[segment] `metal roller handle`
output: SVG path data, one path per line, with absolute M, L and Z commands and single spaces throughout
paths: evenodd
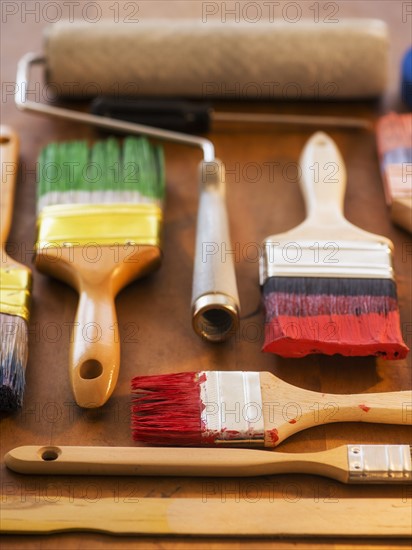
M 115 130 L 124 133 L 128 133 L 136 135 L 145 135 L 167 141 L 179 143 L 200 148 L 203 152 L 204 160 L 214 160 L 214 147 L 212 142 L 208 139 L 148 126 L 141 124 L 133 123 L 76 111 L 51 105 L 44 104 L 29 100 L 27 96 L 30 89 L 29 84 L 30 80 L 29 73 L 31 66 L 36 65 L 46 65 L 46 57 L 32 53 L 28 53 L 23 56 L 18 63 L 17 70 L 16 83 L 15 102 L 18 109 L 24 111 L 29 111 L 83 123 L 89 124 L 93 126 Z
M 233 257 L 231 253 L 228 218 L 225 203 L 225 175 L 224 166 L 221 161 L 216 159 L 211 162 L 202 162 L 199 169 L 200 189 L 200 197 L 198 215 L 192 302 L 192 316 L 194 330 L 205 339 L 216 342 L 225 340 L 231 336 L 237 328 L 239 313 L 239 303 Z
M 29 70 L 32 65 L 46 63 L 45 57 L 30 53 L 22 57 L 17 68 L 15 103 L 20 110 L 35 112 L 131 134 L 146 135 L 163 140 L 175 142 L 200 148 L 203 153 L 203 162 L 201 168 L 200 202 L 198 216 L 192 308 L 194 329 L 200 335 L 210 341 L 219 341 L 227 339 L 238 325 L 239 303 L 233 260 L 221 259 L 220 253 L 208 255 L 207 261 L 203 262 L 204 247 L 206 243 L 214 243 L 221 248 L 223 242 L 228 246 L 230 242 L 226 209 L 223 176 L 224 172 L 222 162 L 215 160 L 213 143 L 207 139 L 143 125 L 70 110 L 29 100 L 27 96 L 30 81 Z

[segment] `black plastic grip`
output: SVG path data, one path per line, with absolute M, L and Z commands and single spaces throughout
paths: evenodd
M 96 115 L 109 117 L 129 122 L 138 123 L 154 127 L 186 133 L 206 133 L 210 131 L 212 110 L 210 104 L 175 100 L 153 99 L 136 99 L 103 97 L 95 98 L 91 105 L 91 112 Z

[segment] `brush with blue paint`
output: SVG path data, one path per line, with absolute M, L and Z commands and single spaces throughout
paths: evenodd
M 1 199 L 0 218 L 1 226 L 0 307 L 0 332 L 1 336 L 0 355 L 0 410 L 6 412 L 14 411 L 22 405 L 25 382 L 25 372 L 28 354 L 28 328 L 31 279 L 31 270 L 13 259 L 6 253 L 5 246 L 11 225 L 14 190 L 18 166 L 18 153 L 19 145 L 17 135 L 9 128 L 1 125 L 0 136 L 1 170 Z

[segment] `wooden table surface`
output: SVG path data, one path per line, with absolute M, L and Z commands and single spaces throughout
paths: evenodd
M 313 391 L 342 393 L 403 390 L 411 389 L 411 356 L 406 360 L 390 363 L 378 359 L 313 356 L 300 360 L 284 359 L 261 353 L 263 321 L 256 260 L 247 253 L 248 245 L 257 248 L 264 237 L 293 227 L 304 218 L 304 208 L 297 181 L 288 173 L 313 129 L 293 126 L 257 127 L 220 125 L 209 135 L 228 170 L 228 204 L 232 239 L 237 251 L 236 268 L 242 311 L 240 332 L 226 344 L 212 345 L 201 341 L 191 330 L 190 306 L 197 199 L 196 167 L 200 157 L 193 149 L 167 144 L 167 192 L 164 233 L 164 259 L 161 271 L 124 289 L 116 299 L 122 347 L 122 363 L 119 383 L 110 401 L 101 410 L 81 410 L 73 403 L 67 369 L 70 324 L 74 319 L 78 295 L 62 283 L 35 272 L 25 399 L 22 411 L 1 419 L 1 456 L 15 446 L 27 444 L 99 445 L 132 446 L 130 431 L 130 381 L 132 376 L 203 369 L 271 371 L 287 382 Z M 27 477 L 12 473 L 1 464 L 2 490 L 26 498 L 50 498 L 61 495 L 119 496 L 125 499 L 148 497 L 200 497 L 212 486 L 216 497 L 247 499 L 250 486 L 259 498 L 297 499 L 304 498 L 333 500 L 351 497 L 380 497 L 411 498 L 411 492 L 401 487 L 377 487 L 347 486 L 316 476 L 284 475 L 257 479 L 113 478 Z M 36 2 L 3 2 L 9 9 L 2 23 L 2 123 L 11 125 L 21 137 L 20 169 L 10 245 L 17 259 L 31 266 L 35 224 L 35 164 L 40 148 L 50 141 L 98 137 L 94 129 L 41 116 L 18 113 L 9 92 L 14 80 L 17 59 L 27 51 L 42 51 L 42 29 L 48 24 Z M 340 149 L 347 165 L 348 181 L 345 209 L 348 220 L 367 230 L 388 236 L 395 243 L 395 262 L 404 337 L 411 347 L 411 236 L 390 223 L 386 209 L 373 132 L 330 129 L 330 133 Z M 399 98 L 399 67 L 401 55 L 411 43 L 410 18 L 404 17 L 408 2 L 389 1 L 335 2 L 340 17 L 377 17 L 388 22 L 391 37 L 389 89 L 380 102 L 325 103 L 237 104 L 223 107 L 244 110 L 360 116 L 375 121 L 379 114 L 403 108 Z M 112 537 L 92 533 L 43 536 L 3 536 L 2 548 L 30 549 L 45 548 L 145 548 L 149 549 L 224 548 L 383 548 L 408 546 L 406 541 L 284 540 L 156 538 Z M 410 427 L 360 424 L 334 424 L 314 427 L 289 438 L 278 449 L 286 452 L 319 451 L 347 443 L 412 443 Z M 201 17 L 202 1 L 138 2 L 140 17 Z M 304 16 L 313 17 L 312 3 L 299 1 Z M 279 163 L 271 176 L 268 165 Z M 30 7 L 38 11 L 38 16 L 27 14 Z M 107 10 L 112 2 L 97 2 Z M 256 166 L 261 175 L 255 179 Z

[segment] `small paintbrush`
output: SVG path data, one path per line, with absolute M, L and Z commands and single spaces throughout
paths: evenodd
M 326 451 L 307 453 L 286 453 L 247 449 L 200 449 L 192 448 L 189 453 L 181 448 L 120 447 L 68 446 L 23 446 L 12 449 L 5 456 L 5 463 L 10 470 L 25 474 L 68 475 L 103 475 L 243 477 L 292 473 L 321 475 L 346 483 L 410 483 L 412 478 L 411 449 L 409 445 L 368 445 L 348 444 Z
M 412 402 L 412 391 L 340 395 L 321 393 L 302 389 L 285 382 L 268 372 L 218 371 L 203 371 L 153 376 L 135 377 L 132 381 L 133 402 L 132 407 L 132 428 L 134 440 L 159 445 L 265 447 L 275 447 L 291 435 L 313 426 L 336 422 L 365 422 L 391 424 L 412 424 L 411 417 L 405 414 L 405 407 Z
M 342 157 L 332 139 L 324 133 L 318 132 L 311 137 L 304 148 L 300 161 L 301 175 L 300 179 L 307 210 L 307 218 L 297 227 L 279 235 L 273 235 L 265 239 L 260 264 L 260 277 L 266 313 L 264 351 L 287 357 L 300 357 L 315 353 L 361 356 L 373 355 L 388 359 L 401 359 L 407 355 L 408 349 L 402 338 L 395 280 L 392 264 L 393 244 L 387 238 L 364 231 L 347 221 L 343 214 L 343 204 L 346 181 L 346 172 Z
M 126 137 L 122 146 L 113 138 L 96 143 L 90 150 L 86 142 L 72 142 L 48 145 L 42 152 L 39 159 L 38 216 L 38 232 L 35 262 L 38 269 L 44 273 L 54 276 L 69 284 L 78 291 L 80 298 L 73 330 L 73 339 L 70 351 L 70 378 L 76 402 L 82 407 L 91 408 L 103 405 L 113 392 L 118 378 L 120 359 L 120 344 L 114 333 L 116 325 L 115 296 L 127 284 L 159 267 L 161 259 L 160 237 L 164 188 L 163 154 L 161 148 L 152 146 L 145 138 Z
M 0 332 L 1 336 L 0 355 L 0 410 L 7 412 L 15 410 L 22 405 L 25 382 L 25 372 L 28 354 L 28 328 L 31 282 L 31 270 L 25 266 L 15 261 L 6 253 L 5 246 L 11 223 L 14 191 L 18 162 L 18 153 L 19 145 L 17 135 L 9 128 L 1 125 L 0 134 L 1 174 L 1 206 L 0 211 L 1 231 L 0 302 Z

